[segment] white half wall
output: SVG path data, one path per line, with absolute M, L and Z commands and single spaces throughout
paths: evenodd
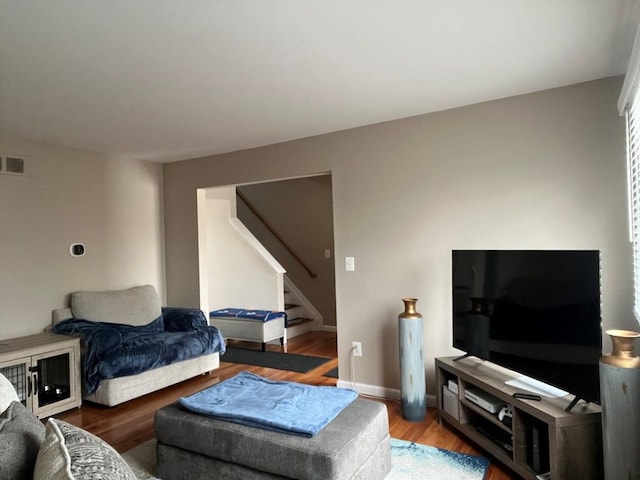
M 225 188 L 206 189 L 205 202 L 199 201 L 200 207 L 205 211 L 198 214 L 200 231 L 205 230 L 206 234 L 200 236 L 200 269 L 207 271 L 204 287 L 208 289 L 207 306 L 200 307 L 209 311 L 229 307 L 255 309 L 284 310 L 284 291 L 283 278 L 284 270 L 241 223 L 236 216 L 235 187 L 223 187 Z M 202 189 L 198 193 L 201 199 Z

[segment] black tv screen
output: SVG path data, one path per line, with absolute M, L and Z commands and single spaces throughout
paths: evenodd
M 452 250 L 453 346 L 466 353 L 497 364 L 575 395 L 576 399 L 599 403 L 599 360 L 602 348 L 602 337 L 600 298 L 600 251 L 518 250 Z

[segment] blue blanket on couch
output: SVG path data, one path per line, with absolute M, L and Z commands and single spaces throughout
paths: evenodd
M 315 386 L 283 381 L 272 381 L 246 371 L 193 395 L 179 399 L 179 404 L 190 411 L 211 416 L 219 419 L 279 432 L 311 437 L 316 434 L 330 422 L 347 406 L 358 397 L 357 392 L 348 389 L 324 386 Z
M 224 341 L 218 329 L 207 325 L 203 315 L 200 311 L 202 319 L 180 313 L 185 318 L 179 318 L 179 322 L 165 320 L 162 315 L 152 322 L 143 326 L 135 326 L 102 322 L 97 322 L 80 319 L 71 319 L 61 322 L 53 327 L 53 332 L 61 334 L 80 335 L 86 348 L 86 352 L 84 356 L 85 394 L 94 394 L 102 380 L 137 374 L 166 365 L 212 353 L 225 351 Z M 166 315 L 178 309 L 163 309 Z

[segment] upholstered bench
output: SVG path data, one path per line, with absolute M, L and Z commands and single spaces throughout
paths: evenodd
M 260 479 L 348 480 L 383 480 L 390 470 L 391 464 L 387 409 L 383 403 L 365 399 L 357 398 L 317 434 L 310 438 L 251 427 L 221 420 L 188 411 L 176 404 L 165 407 L 155 413 L 155 430 L 157 441 L 157 476 L 164 480 L 220 478 L 249 480 Z
M 262 350 L 265 351 L 266 343 L 273 340 L 279 339 L 282 346 L 285 341 L 285 322 L 286 316 L 285 312 L 262 310 L 253 310 L 234 308 L 226 308 L 210 312 L 210 317 L 209 324 L 219 329 L 223 336 L 227 339 L 243 340 L 262 343 Z

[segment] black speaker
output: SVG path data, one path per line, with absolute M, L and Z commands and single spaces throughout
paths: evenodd
M 535 422 L 529 426 L 528 457 L 528 462 L 530 467 L 538 474 L 548 472 L 550 468 L 549 461 L 548 427 L 544 424 Z

